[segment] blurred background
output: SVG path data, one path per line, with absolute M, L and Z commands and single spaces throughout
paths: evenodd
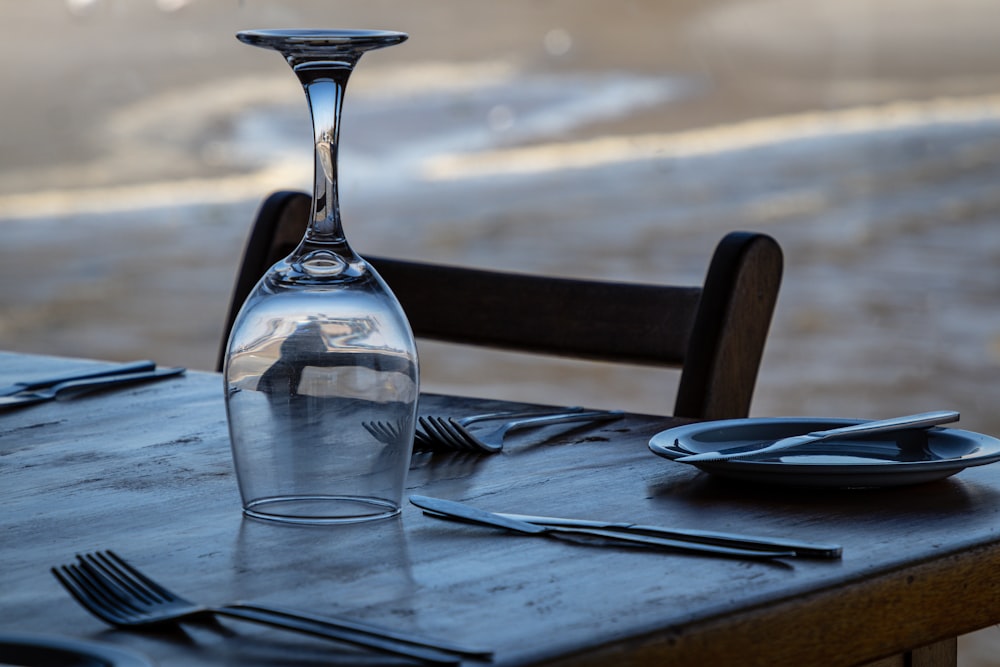
M 248 227 L 261 198 L 275 189 L 311 189 L 312 150 L 307 108 L 300 86 L 278 54 L 237 43 L 237 29 L 268 27 L 361 27 L 406 30 L 409 42 L 364 56 L 347 89 L 341 149 L 341 201 L 348 238 L 359 252 L 553 274 L 627 280 L 701 283 L 713 246 L 730 229 L 751 229 L 773 234 L 787 254 L 785 276 L 752 414 L 875 417 L 946 408 L 961 410 L 963 427 L 1000 436 L 1000 53 L 995 36 L 1000 6 L 995 0 L 539 0 L 303 1 L 205 0 L 0 0 L 5 36 L 0 45 L 0 349 L 118 360 L 142 358 L 213 370 L 229 297 Z M 670 413 L 676 376 L 634 368 L 555 362 L 421 344 L 425 390 Z M 963 665 L 996 664 L 1000 634 L 992 628 L 962 640 Z

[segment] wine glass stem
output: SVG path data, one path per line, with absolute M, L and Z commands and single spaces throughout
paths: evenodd
M 356 60 L 344 58 L 336 61 L 310 62 L 299 64 L 294 69 L 305 89 L 313 125 L 315 158 L 314 191 L 311 218 L 305 241 L 326 246 L 346 246 L 339 209 L 337 169 L 340 119 L 346 85 Z

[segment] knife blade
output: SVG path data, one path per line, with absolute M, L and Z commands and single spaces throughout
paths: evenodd
M 724 546 L 753 549 L 792 550 L 798 557 L 825 558 L 835 559 L 842 557 L 842 546 L 834 544 L 813 543 L 781 538 L 761 537 L 714 531 L 660 527 L 660 526 L 629 523 L 505 513 L 497 513 L 500 517 L 522 521 L 541 526 L 595 528 L 656 536 L 667 538 Z
M 851 437 L 897 430 L 927 428 L 941 424 L 957 421 L 961 414 L 955 411 L 933 411 L 881 420 L 867 421 L 844 427 L 798 435 L 780 439 L 766 446 L 752 449 L 726 450 L 690 455 L 676 458 L 675 461 L 684 463 L 721 462 L 759 458 L 780 451 L 808 444 L 820 442 L 838 437 Z
M 796 556 L 795 550 L 788 550 L 736 548 L 707 543 L 686 541 L 655 536 L 590 527 L 556 526 L 539 525 L 490 512 L 458 502 L 412 494 L 409 499 L 412 504 L 425 510 L 425 514 L 434 518 L 440 518 L 501 528 L 527 535 L 540 536 L 579 541 L 584 538 L 600 538 L 608 544 L 651 547 L 673 551 L 692 552 L 747 559 L 769 559 Z
M 47 388 L 63 382 L 115 375 L 151 371 L 156 368 L 156 363 L 149 360 L 144 360 L 109 366 L 104 366 L 96 370 L 87 370 L 63 373 L 59 375 L 32 380 L 16 382 L 6 387 L 0 387 L 0 397 L 16 394 L 21 392 Z

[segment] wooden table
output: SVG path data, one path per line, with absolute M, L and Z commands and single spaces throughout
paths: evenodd
M 346 615 L 495 649 L 495 665 L 849 665 L 878 660 L 917 647 L 912 664 L 953 664 L 956 636 L 1000 621 L 1000 465 L 972 468 L 951 479 L 909 488 L 844 492 L 765 488 L 726 482 L 654 456 L 646 449 L 649 436 L 679 422 L 670 418 L 636 415 L 535 446 L 514 439 L 503 454 L 486 458 L 416 456 L 408 482 L 411 492 L 473 502 L 484 509 L 686 526 L 841 543 L 845 550 L 841 561 L 803 560 L 763 563 L 576 545 L 433 520 L 408 505 L 400 520 L 332 527 L 288 526 L 242 519 L 229 450 L 220 375 L 192 371 L 180 379 L 0 413 L 0 632 L 47 632 L 108 641 L 131 647 L 169 665 L 297 665 L 385 663 L 385 659 L 327 642 L 232 622 L 230 637 L 190 625 L 184 632 L 153 634 L 112 630 L 73 602 L 47 570 L 80 552 L 110 548 L 181 593 L 203 602 L 253 600 Z M 0 383 L 87 365 L 87 361 L 0 353 Z M 423 398 L 424 410 L 456 413 L 496 407 L 498 403 L 429 395 Z

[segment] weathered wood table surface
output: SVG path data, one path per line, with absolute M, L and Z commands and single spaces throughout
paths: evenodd
M 396 664 L 393 660 L 352 648 L 257 626 L 228 622 L 229 635 L 190 625 L 178 632 L 142 633 L 111 629 L 75 603 L 48 572 L 51 566 L 72 561 L 76 553 L 110 548 L 188 598 L 211 603 L 252 600 L 353 617 L 495 650 L 495 665 L 849 665 L 879 660 L 918 647 L 911 664 L 948 664 L 954 661 L 954 636 L 1000 622 L 1000 464 L 969 469 L 950 479 L 914 487 L 863 491 L 802 491 L 735 484 L 654 456 L 646 449 L 650 436 L 679 422 L 665 417 L 630 415 L 621 421 L 566 433 L 542 445 L 511 438 L 503 454 L 487 457 L 415 455 L 408 484 L 413 493 L 467 501 L 485 509 L 714 529 L 843 544 L 842 561 L 792 559 L 770 563 L 579 545 L 433 520 L 409 505 L 398 520 L 330 527 L 287 526 L 243 519 L 230 456 L 220 375 L 191 371 L 182 378 L 0 413 L 0 632 L 45 632 L 112 642 L 145 653 L 161 665 L 245 665 Z M 0 384 L 93 364 L 82 360 L 0 353 Z M 496 402 L 430 395 L 422 397 L 424 410 L 458 415 L 496 406 Z

